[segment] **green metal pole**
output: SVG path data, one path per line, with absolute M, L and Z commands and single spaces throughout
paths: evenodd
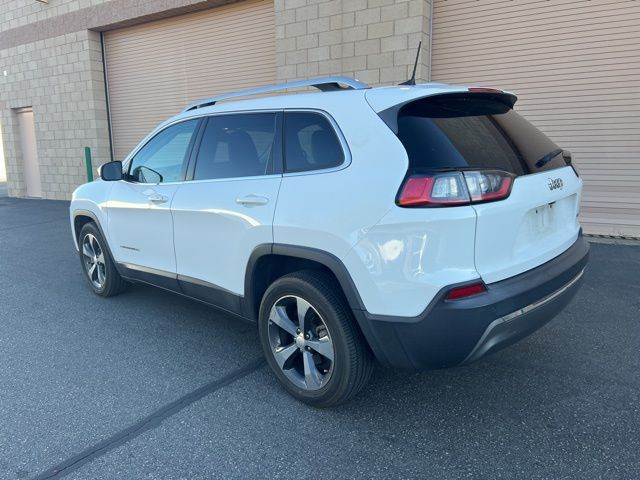
M 87 180 L 88 182 L 92 182 L 94 180 L 93 173 L 91 154 L 91 152 L 90 147 L 86 146 L 85 149 L 85 160 L 87 176 Z

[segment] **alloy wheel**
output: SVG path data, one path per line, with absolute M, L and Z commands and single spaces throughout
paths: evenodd
M 333 370 L 335 354 L 334 346 L 326 324 L 318 312 L 309 302 L 298 296 L 290 295 L 282 297 L 274 303 L 269 315 L 268 332 L 271 351 L 277 364 L 286 377 L 298 387 L 307 390 L 317 390 L 325 386 L 331 377 Z
M 83 238 L 82 247 L 83 262 L 90 281 L 95 288 L 99 290 L 104 287 L 106 279 L 106 267 L 104 253 L 97 238 L 92 234 L 89 233 Z

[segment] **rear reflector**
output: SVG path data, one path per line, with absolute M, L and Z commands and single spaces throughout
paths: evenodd
M 411 175 L 405 181 L 398 195 L 397 204 L 404 207 L 453 206 L 500 200 L 509 196 L 514 178 L 512 174 L 501 171 L 469 170 L 462 172 L 458 171 L 428 174 Z
M 459 287 L 454 288 L 447 293 L 446 300 L 456 300 L 466 298 L 480 294 L 486 292 L 486 286 L 482 283 L 475 284 Z

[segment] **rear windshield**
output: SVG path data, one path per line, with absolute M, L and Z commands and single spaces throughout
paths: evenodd
M 445 95 L 417 100 L 401 108 L 398 115 L 398 136 L 407 151 L 411 169 L 486 168 L 503 170 L 518 175 L 540 172 L 566 166 L 561 149 L 541 132 L 508 106 L 495 99 L 483 98 L 477 94 Z

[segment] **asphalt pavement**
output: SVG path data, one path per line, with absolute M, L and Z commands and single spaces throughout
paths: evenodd
M 369 386 L 349 404 L 330 410 L 316 410 L 294 401 L 279 386 L 262 361 L 255 327 L 205 306 L 148 286 L 134 286 L 121 296 L 105 300 L 92 294 L 85 282 L 71 239 L 66 202 L 0 198 L 0 478 L 147 479 L 271 478 L 325 478 L 632 479 L 640 476 L 640 246 L 594 244 L 583 288 L 568 308 L 550 324 L 520 343 L 469 366 L 455 369 L 414 373 L 378 368 Z

